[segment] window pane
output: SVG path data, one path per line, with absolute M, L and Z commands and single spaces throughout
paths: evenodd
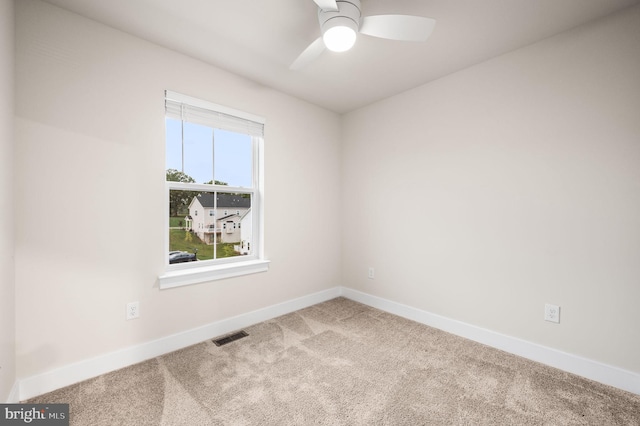
M 170 190 L 169 203 L 170 219 L 169 239 L 170 263 L 177 263 L 225 258 L 250 254 L 252 249 L 252 227 L 251 194 L 241 194 L 176 190 Z
M 205 183 L 210 182 L 213 178 L 213 129 L 202 125 L 184 122 L 184 152 L 183 156 L 184 166 L 184 173 L 190 176 L 198 183 Z
M 166 117 L 166 166 L 168 170 L 174 170 L 180 173 L 181 179 L 172 179 L 167 174 L 167 180 L 174 180 L 184 182 L 209 183 L 213 180 L 213 129 L 205 126 L 181 121 Z
M 252 187 L 252 137 L 247 135 L 216 129 L 215 132 L 215 179 L 231 186 L 242 187 L 248 188 Z
M 196 201 L 202 196 L 201 192 L 196 191 L 170 190 L 169 201 L 170 205 L 169 232 L 169 264 L 214 259 L 214 248 L 212 242 L 215 236 L 215 232 L 205 227 L 208 222 L 208 216 L 204 217 L 204 211 Z
M 253 186 L 253 142 L 251 136 L 212 128 L 203 125 L 186 122 L 166 117 L 166 169 L 178 172 L 177 178 L 174 174 L 167 174 L 167 180 L 201 183 L 212 183 L 249 188 Z
M 219 232 L 217 239 L 217 245 L 216 252 L 217 258 L 230 257 L 251 254 L 252 226 L 251 197 L 249 194 L 217 193 L 217 197 L 216 226 Z M 218 214 L 218 212 L 226 212 L 226 214 Z

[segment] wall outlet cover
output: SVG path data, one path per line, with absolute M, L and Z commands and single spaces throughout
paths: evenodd
M 126 319 L 129 320 L 139 318 L 140 314 L 139 309 L 139 302 L 131 302 L 126 305 Z
M 545 304 L 545 309 L 544 318 L 545 320 L 550 322 L 559 323 L 560 321 L 560 307 L 556 305 L 549 304 Z

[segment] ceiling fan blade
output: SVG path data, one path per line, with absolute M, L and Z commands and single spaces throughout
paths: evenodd
M 435 26 L 435 20 L 430 18 L 416 16 L 402 15 L 375 15 L 362 18 L 359 31 L 364 34 L 387 39 L 405 41 L 425 41 L 431 34 Z
M 321 36 L 319 37 L 306 48 L 296 59 L 290 66 L 289 69 L 293 70 L 297 70 L 302 68 L 306 66 L 314 60 L 325 50 L 325 46 Z
M 314 1 L 318 6 L 321 9 L 327 11 L 338 11 L 339 9 L 336 0 L 314 0 Z

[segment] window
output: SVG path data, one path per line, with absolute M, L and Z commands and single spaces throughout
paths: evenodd
M 166 151 L 166 183 L 167 225 L 165 229 L 166 272 L 160 279 L 160 289 L 252 273 L 266 271 L 269 266 L 262 253 L 262 172 L 261 168 L 264 119 L 198 99 L 167 91 L 165 99 Z M 244 223 L 242 235 L 231 222 L 221 223 L 230 209 L 250 219 Z M 186 227 L 171 226 L 185 219 Z M 244 249 L 244 240 L 251 244 L 252 250 Z M 175 253 L 189 253 L 191 256 L 179 256 Z M 210 211 L 199 216 L 198 210 Z

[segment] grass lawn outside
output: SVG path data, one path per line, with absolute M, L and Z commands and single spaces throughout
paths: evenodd
M 207 245 L 194 233 L 179 229 L 170 229 L 170 251 L 183 251 L 193 253 L 197 251 L 197 260 L 208 260 L 213 259 L 213 245 Z M 234 250 L 234 246 L 239 243 L 216 243 L 217 258 L 222 258 L 238 256 L 241 255 Z M 186 236 L 190 233 L 189 237 Z
M 170 222 L 169 226 L 172 228 L 184 227 L 185 225 L 184 215 L 180 217 L 170 217 Z

